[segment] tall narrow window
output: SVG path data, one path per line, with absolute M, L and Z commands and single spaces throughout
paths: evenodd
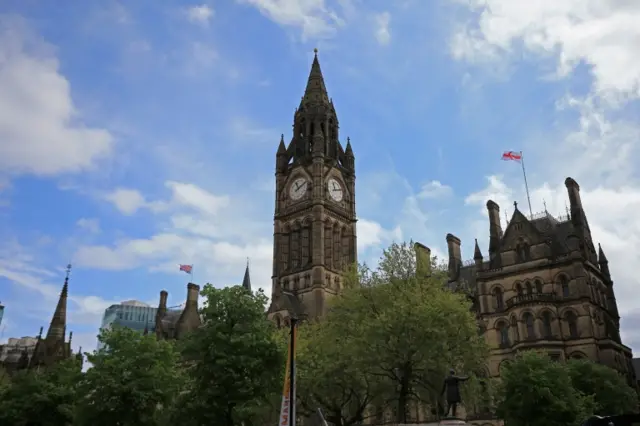
M 335 269 L 340 269 L 341 267 L 340 263 L 342 259 L 341 254 L 341 248 L 342 244 L 341 237 L 341 230 L 339 226 L 335 226 L 333 231 L 334 233 L 333 239 L 334 243 L 333 261 L 333 265 Z
M 573 338 L 577 338 L 578 336 L 577 318 L 575 314 L 571 311 L 566 314 L 565 318 L 567 323 L 568 328 L 570 337 Z
M 350 265 L 351 261 L 349 258 L 349 244 L 350 236 L 346 229 L 342 229 L 342 263 L 343 267 L 351 266 Z
M 325 266 L 331 268 L 332 264 L 333 240 L 333 230 L 330 224 L 327 224 L 325 227 L 324 238 L 325 236 L 324 246 L 325 262 Z
M 570 292 L 568 280 L 567 280 L 566 276 L 562 275 L 560 278 L 560 284 L 562 293 L 562 297 L 566 298 L 570 296 Z
M 501 346 L 507 346 L 510 344 L 509 339 L 509 330 L 508 325 L 504 322 L 500 322 L 497 327 L 498 331 L 499 341 Z
M 282 253 L 282 270 L 286 272 L 289 268 L 290 263 L 289 262 L 289 242 L 290 238 L 288 234 L 283 234 L 279 237 L 281 238 L 282 246 L 281 255 Z
M 545 311 L 542 315 L 543 329 L 543 333 L 545 338 L 549 338 L 552 337 L 552 319 L 551 314 L 547 311 Z
M 532 294 L 532 286 L 530 282 L 528 280 L 525 284 L 526 292 L 528 294 Z
M 297 270 L 300 266 L 300 229 L 296 228 L 291 234 L 291 264 L 292 270 Z
M 526 335 L 527 339 L 531 340 L 535 339 L 534 318 L 532 314 L 528 312 L 524 314 L 523 319 L 525 324 L 526 330 Z
M 510 325 L 513 335 L 513 341 L 515 342 L 519 341 L 519 336 L 518 325 L 517 320 L 515 316 L 511 317 Z
M 302 229 L 302 240 L 301 255 L 302 253 L 301 260 L 301 266 L 303 267 L 307 265 L 310 261 L 310 255 L 309 257 L 310 250 L 309 243 L 310 227 L 306 224 Z
M 522 284 L 518 283 L 516 285 L 516 291 L 518 296 L 522 296 L 523 292 Z
M 496 310 L 500 311 L 504 309 L 504 305 L 503 294 L 502 289 L 498 288 L 494 288 L 494 294 Z

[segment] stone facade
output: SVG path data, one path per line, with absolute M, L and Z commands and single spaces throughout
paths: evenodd
M 623 344 L 620 337 L 620 320 L 613 282 L 604 251 L 599 244 L 597 251 L 592 238 L 586 215 L 581 202 L 579 185 L 570 177 L 565 182 L 570 203 L 570 213 L 565 217 L 556 218 L 545 212 L 529 218 L 519 210 L 516 202 L 514 212 L 505 230 L 501 228 L 499 206 L 491 200 L 487 202 L 489 225 L 489 245 L 487 257 L 483 254 L 476 240 L 473 261 L 463 262 L 461 258 L 461 240 L 451 234 L 447 235 L 450 286 L 466 292 L 473 301 L 479 326 L 491 350 L 485 376 L 499 377 L 501 368 L 522 351 L 533 349 L 547 352 L 551 358 L 560 361 L 575 358 L 586 358 L 613 368 L 626 378 L 633 387 L 636 382 L 631 349 Z
M 280 326 L 288 324 L 291 316 L 303 319 L 319 318 L 326 312 L 328 299 L 339 292 L 343 284 L 341 273 L 344 267 L 356 262 L 355 160 L 349 138 L 344 149 L 340 142 L 338 120 L 333 102 L 328 96 L 316 51 L 304 95 L 294 115 L 293 136 L 287 146 L 282 135 L 276 156 L 276 193 L 274 223 L 274 252 L 272 282 L 272 301 L 266 316 Z

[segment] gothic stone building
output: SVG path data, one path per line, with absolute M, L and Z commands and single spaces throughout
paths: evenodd
M 198 302 L 200 287 L 193 283 L 188 283 L 187 288 L 187 298 L 183 310 L 171 309 L 167 307 L 168 292 L 163 289 L 160 293 L 160 298 L 156 316 L 154 330 L 158 339 L 171 340 L 177 340 L 201 326 L 202 320 L 198 308 Z M 249 265 L 247 264 L 242 284 L 245 289 L 251 291 L 251 283 L 249 269 Z M 144 334 L 149 333 L 145 328 Z
M 291 315 L 301 319 L 312 319 L 320 317 L 326 312 L 328 299 L 340 291 L 343 267 L 356 261 L 355 164 L 355 160 L 349 137 L 344 149 L 339 139 L 339 123 L 333 102 L 328 95 L 316 51 L 304 95 L 294 115 L 293 134 L 289 144 L 285 144 L 283 134 L 276 155 L 276 193 L 274 223 L 274 252 L 272 284 L 272 301 L 266 316 L 278 325 L 287 324 Z
M 72 332 L 70 332 L 68 342 L 66 339 L 66 321 L 68 290 L 69 274 L 71 266 L 67 266 L 67 273 L 49 328 L 45 337 L 42 337 L 43 329 L 42 326 L 34 347 L 27 345 L 21 347 L 3 348 L 6 355 L 0 365 L 11 375 L 21 370 L 48 368 L 61 361 L 73 357 L 71 346 L 72 340 Z M 82 351 L 81 348 L 75 356 L 79 363 L 82 364 Z
M 452 234 L 447 235 L 450 287 L 462 289 L 472 296 L 480 327 L 491 349 L 486 375 L 499 377 L 501 367 L 521 351 L 532 349 L 546 351 L 552 359 L 561 360 L 586 358 L 613 368 L 626 377 L 632 386 L 635 382 L 631 349 L 623 344 L 620 337 L 620 321 L 613 282 L 602 246 L 595 249 L 586 215 L 581 202 L 579 185 L 570 177 L 565 181 L 570 203 L 570 215 L 556 219 L 546 212 L 529 218 L 518 210 L 516 202 L 514 212 L 504 232 L 501 228 L 499 207 L 493 200 L 487 203 L 489 222 L 489 240 L 488 257 L 483 255 L 476 240 L 473 261 L 463 264 L 461 257 L 460 240 Z

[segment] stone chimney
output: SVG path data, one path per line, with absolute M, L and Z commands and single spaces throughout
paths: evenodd
M 449 233 L 446 237 L 448 248 L 448 253 L 449 259 L 448 263 L 449 277 L 452 281 L 457 279 L 462 262 L 461 257 L 461 242 L 459 238 Z
M 413 245 L 416 253 L 416 273 L 418 276 L 423 278 L 429 276 L 431 271 L 431 250 L 423 244 L 417 242 Z
M 501 226 L 500 219 L 500 209 L 498 204 L 491 200 L 489 200 L 486 205 L 487 207 L 490 225 L 490 230 L 489 253 L 491 258 L 497 253 L 503 233 Z
M 199 293 L 200 287 L 197 285 L 193 283 L 189 283 L 187 286 L 188 291 L 187 292 L 187 297 L 185 309 L 188 308 L 193 307 L 198 308 L 198 303 Z

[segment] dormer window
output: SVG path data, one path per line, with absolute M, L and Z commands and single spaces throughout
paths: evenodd
M 516 246 L 516 255 L 519 262 L 524 262 L 529 260 L 530 258 L 530 249 L 528 243 L 522 240 L 520 240 Z

